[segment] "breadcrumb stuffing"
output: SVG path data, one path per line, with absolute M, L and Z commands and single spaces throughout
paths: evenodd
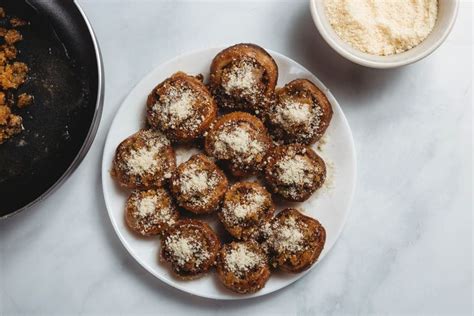
M 23 39 L 22 35 L 17 29 L 9 29 L 4 27 L 0 27 L 0 37 L 2 37 L 4 42 L 0 47 L 0 144 L 4 143 L 7 139 L 20 132 L 24 129 L 22 123 L 22 117 L 11 112 L 12 109 L 8 107 L 14 104 L 6 104 L 5 95 L 5 91 L 13 92 L 21 86 L 26 81 L 29 68 L 25 63 L 15 60 L 18 52 L 14 45 Z M 21 109 L 31 104 L 34 98 L 26 93 L 22 93 L 18 97 L 17 107 Z M 29 23 L 18 18 L 12 18 L 9 20 L 11 27 L 19 27 Z M 4 19 L 7 15 L 3 8 L 0 7 L 0 18 Z
M 20 133 L 23 129 L 22 123 L 22 119 L 20 116 L 12 114 L 10 108 L 4 105 L 0 105 L 0 144 L 1 144 L 14 135 Z
M 29 106 L 33 103 L 34 99 L 34 97 L 33 96 L 26 93 L 23 93 L 18 96 L 17 105 L 18 108 L 22 109 Z

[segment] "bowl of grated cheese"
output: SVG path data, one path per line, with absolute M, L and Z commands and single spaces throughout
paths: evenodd
M 393 68 L 413 63 L 429 55 L 442 44 L 450 32 L 456 20 L 459 4 L 459 0 L 361 0 L 310 0 L 310 8 L 313 20 L 319 32 L 326 42 L 340 55 L 353 62 L 370 68 Z

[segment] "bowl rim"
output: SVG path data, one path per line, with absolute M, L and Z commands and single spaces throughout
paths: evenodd
M 399 61 L 375 61 L 365 57 L 363 52 L 352 53 L 339 43 L 343 39 L 335 38 L 328 33 L 327 27 L 322 21 L 319 13 L 316 7 L 316 2 L 321 0 L 309 0 L 310 11 L 315 25 L 321 35 L 328 45 L 332 48 L 339 54 L 345 58 L 353 62 L 366 67 L 382 69 L 394 68 L 414 63 L 428 56 L 436 50 L 445 40 L 450 33 L 456 21 L 459 9 L 459 0 L 454 0 L 454 9 L 447 26 L 442 32 L 441 36 L 430 46 L 420 53 Z

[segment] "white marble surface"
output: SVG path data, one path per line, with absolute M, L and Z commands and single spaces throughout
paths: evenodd
M 103 118 L 95 141 L 88 155 L 75 173 L 53 196 L 33 209 L 0 223 L 0 314 L 128 314 L 191 315 L 291 314 L 308 315 L 423 314 L 472 315 L 472 224 L 472 77 L 473 69 L 472 2 L 463 1 L 457 23 L 446 43 L 431 56 L 416 64 L 400 69 L 380 71 L 368 69 L 349 63 L 333 53 L 315 32 L 306 2 L 298 0 L 233 2 L 229 1 L 113 1 L 81 0 L 81 4 L 90 18 L 100 41 L 105 64 L 106 96 Z M 310 69 L 330 88 L 343 107 L 353 131 L 358 155 L 358 184 L 351 214 L 341 238 L 327 258 L 311 273 L 292 286 L 269 296 L 242 302 L 220 302 L 193 297 L 168 287 L 150 275 L 135 262 L 118 241 L 107 216 L 101 191 L 99 169 L 105 136 L 115 111 L 132 87 L 154 67 L 179 53 L 201 48 L 242 42 L 254 42 L 289 56 Z

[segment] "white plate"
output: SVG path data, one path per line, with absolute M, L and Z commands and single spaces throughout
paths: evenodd
M 191 281 L 179 281 L 172 276 L 168 267 L 158 262 L 159 244 L 157 237 L 145 239 L 136 236 L 128 230 L 124 221 L 124 205 L 129 192 L 118 187 L 109 174 L 115 150 L 121 141 L 141 128 L 144 124 L 146 98 L 150 91 L 159 83 L 178 70 L 191 74 L 202 74 L 207 77 L 211 61 L 222 48 L 214 48 L 194 52 L 177 57 L 156 68 L 135 87 L 124 101 L 113 120 L 105 143 L 102 166 L 102 180 L 105 203 L 113 226 L 122 243 L 132 256 L 149 272 L 164 282 L 185 292 L 204 297 L 218 299 L 240 299 L 264 295 L 273 292 L 291 284 L 309 271 L 297 274 L 276 273 L 272 275 L 264 288 L 255 294 L 247 295 L 234 294 L 222 286 L 213 272 L 200 279 Z M 280 54 L 269 51 L 279 66 L 279 87 L 296 78 L 308 78 L 325 92 L 331 103 L 334 113 L 333 117 L 325 137 L 326 142 L 319 152 L 328 165 L 328 179 L 323 187 L 307 201 L 302 203 L 293 203 L 293 205 L 304 210 L 306 214 L 316 218 L 323 224 L 327 233 L 326 245 L 319 259 L 320 260 L 331 250 L 342 230 L 349 211 L 355 185 L 356 166 L 354 145 L 352 135 L 346 119 L 338 103 L 326 87 L 310 72 L 294 61 Z M 178 162 L 190 154 L 179 152 Z M 281 210 L 283 206 L 277 206 L 277 211 Z

